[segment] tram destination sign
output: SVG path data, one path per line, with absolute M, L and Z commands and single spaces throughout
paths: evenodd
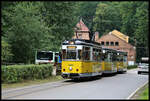
M 68 49 L 76 49 L 78 47 L 74 46 L 67 46 Z

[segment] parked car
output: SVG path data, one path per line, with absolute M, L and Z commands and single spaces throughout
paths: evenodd
M 144 73 L 148 73 L 149 71 L 149 64 L 147 63 L 140 63 L 138 66 L 138 74 Z

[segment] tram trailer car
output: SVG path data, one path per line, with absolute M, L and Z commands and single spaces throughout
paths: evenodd
M 64 78 L 70 78 L 72 79 L 86 77 L 90 77 L 95 76 L 102 75 L 101 57 L 102 53 L 102 48 L 100 44 L 99 43 L 88 40 L 78 39 L 71 39 L 73 40 L 65 41 L 62 44 L 62 68 L 61 70 L 63 79 Z
M 109 48 L 102 48 L 102 54 L 103 52 L 102 57 L 102 66 L 103 72 L 104 74 L 113 73 L 117 73 L 117 60 L 116 62 L 117 51 L 113 49 Z
M 109 48 L 102 48 L 102 54 L 103 52 L 102 57 L 102 65 L 103 73 L 106 74 L 111 73 L 115 73 L 120 72 L 118 73 L 126 72 L 127 70 L 127 52 L 122 51 Z
M 127 71 L 127 52 L 117 50 L 117 72 L 122 73 Z

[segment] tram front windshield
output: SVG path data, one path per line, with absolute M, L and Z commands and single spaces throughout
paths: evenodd
M 67 50 L 67 54 L 66 57 L 67 55 L 66 59 L 76 59 L 76 51 L 70 50 L 68 52 Z
M 82 51 L 78 50 L 69 50 L 65 51 L 67 50 L 62 50 L 63 61 L 64 60 L 77 60 L 81 59 L 80 52 Z

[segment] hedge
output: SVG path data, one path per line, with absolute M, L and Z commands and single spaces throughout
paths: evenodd
M 16 65 L 6 66 L 2 66 L 1 71 L 1 82 L 4 83 L 11 83 L 20 82 L 24 80 L 30 80 L 39 79 L 43 79 L 48 77 L 52 75 L 52 65 L 50 64 L 37 65 L 31 64 L 33 65 Z
M 131 65 L 126 67 L 128 68 L 126 69 L 132 69 L 137 68 L 137 65 Z

